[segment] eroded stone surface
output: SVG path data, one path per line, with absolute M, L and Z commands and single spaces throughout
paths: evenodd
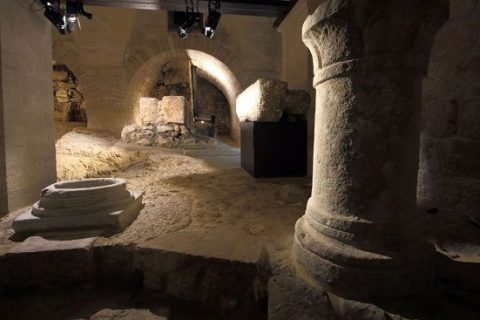
M 175 124 L 188 125 L 189 121 L 187 105 L 188 107 L 187 100 L 182 96 L 165 96 L 160 100 L 149 97 L 142 97 L 139 101 L 139 111 L 141 126 L 147 126 L 151 125 L 160 126 L 167 124 Z
M 64 65 L 54 65 L 53 70 L 54 109 L 54 119 L 57 121 L 64 121 L 87 122 L 86 108 L 84 98 L 76 78 L 71 71 Z
M 122 179 L 107 178 L 103 179 L 89 179 L 60 182 L 49 186 L 42 190 L 40 200 L 24 213 L 15 219 L 12 226 L 15 231 L 22 234 L 29 234 L 41 232 L 51 232 L 69 230 L 88 229 L 122 229 L 131 223 L 137 216 L 142 206 L 142 195 L 138 193 L 132 193 L 126 189 L 126 180 Z
M 254 319 L 260 316 L 266 302 L 267 281 L 270 270 L 268 255 L 263 245 L 256 238 L 249 235 L 239 228 L 227 227 L 218 227 L 209 229 L 186 230 L 168 234 L 138 245 L 139 264 L 143 271 L 145 287 L 152 289 L 162 289 L 170 296 L 185 301 L 198 304 L 201 309 L 214 310 L 218 313 L 224 315 L 235 313 L 246 319 Z
M 209 138 L 199 135 L 194 135 L 194 133 L 183 125 L 168 123 L 170 124 L 159 124 L 158 126 L 151 124 L 145 126 L 131 125 L 125 126 L 122 131 L 122 140 L 127 143 L 131 143 L 143 146 L 158 146 L 169 147 L 184 142 L 191 142 L 195 143 L 197 139 L 205 139 Z
M 158 115 L 156 122 L 158 124 L 164 123 L 187 124 L 187 112 L 188 114 L 187 106 L 187 102 L 184 96 L 164 96 L 161 102 Z
M 269 303 L 268 308 L 269 320 L 315 320 L 319 319 L 324 320 L 336 320 L 338 319 L 331 305 L 326 291 L 322 289 L 313 287 L 309 285 L 301 279 L 291 274 L 283 274 L 272 277 L 269 281 L 268 285 Z
M 37 287 L 44 287 L 52 285 L 79 283 L 92 278 L 94 271 L 93 258 L 90 252 L 93 242 L 97 239 L 94 237 L 75 240 L 51 240 L 41 237 L 35 236 L 29 238 L 10 249 L 2 259 L 1 262 L 0 291 L 11 288 L 16 290 L 21 289 Z
M 283 106 L 284 112 L 288 115 L 297 115 L 306 116 L 310 105 L 311 100 L 309 94 L 304 90 L 288 90 L 283 101 Z
M 285 82 L 274 79 L 258 79 L 257 81 L 242 92 L 237 98 L 237 114 L 241 122 L 249 121 L 262 122 L 276 122 L 280 120 L 285 113 L 288 116 L 306 116 L 310 105 L 310 96 L 305 90 L 288 90 Z
M 155 124 L 158 116 L 158 112 L 159 106 L 160 101 L 158 99 L 154 98 L 142 97 L 139 101 L 139 110 L 140 120 L 142 125 Z
M 304 273 L 330 290 L 347 297 L 368 299 L 374 296 L 400 296 L 422 291 L 432 278 L 431 268 L 433 248 L 421 239 L 421 230 L 416 223 L 416 186 L 419 140 L 419 120 L 421 100 L 421 84 L 427 68 L 431 44 L 437 30 L 448 17 L 448 2 L 440 0 L 389 2 L 380 7 L 376 1 L 330 0 L 322 3 L 303 25 L 303 40 L 312 53 L 315 72 L 314 83 L 317 93 L 316 105 L 315 148 L 312 194 L 307 205 L 306 214 L 296 224 L 294 254 L 299 274 Z
M 237 98 L 237 114 L 240 121 L 278 122 L 283 114 L 282 102 L 287 89 L 287 84 L 283 81 L 272 79 L 259 79 L 242 92 Z
M 129 143 L 133 143 L 144 146 L 152 146 L 156 144 L 156 137 L 157 127 L 153 124 L 149 124 L 144 126 L 140 126 L 135 124 L 131 124 L 133 125 L 128 125 L 123 128 L 121 133 L 121 137 L 124 142 Z

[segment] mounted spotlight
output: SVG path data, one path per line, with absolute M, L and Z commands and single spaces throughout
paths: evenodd
M 79 16 L 82 15 L 86 17 L 90 20 L 93 16 L 92 14 L 85 11 L 83 5 L 83 0 L 66 0 L 66 15 L 67 31 L 72 32 L 76 30 L 81 28 Z
M 195 25 L 200 19 L 200 15 L 197 13 L 193 12 L 189 12 L 188 14 L 187 12 L 187 19 L 179 28 L 178 32 L 180 37 L 183 39 L 187 38 L 190 32 Z
M 214 35 L 217 27 L 220 20 L 221 15 L 220 10 L 220 1 L 217 1 L 209 0 L 208 6 L 209 8 L 209 14 L 202 30 L 202 34 L 208 38 L 212 38 Z
M 39 0 L 43 5 L 45 10 L 44 14 L 50 21 L 59 31 L 62 34 L 70 33 L 80 28 L 80 23 L 79 16 L 82 15 L 88 18 L 88 19 L 92 19 L 93 15 L 85 11 L 83 5 L 83 0 L 65 0 L 64 6 L 62 6 L 62 0 Z
M 194 27 L 200 23 L 201 19 L 201 15 L 198 10 L 198 0 L 197 3 L 197 10 L 195 11 L 193 0 L 191 0 L 191 4 L 189 7 L 186 0 L 186 11 L 185 13 L 187 18 L 186 19 L 184 23 L 179 27 L 178 32 L 179 35 L 181 39 L 183 39 L 187 38 L 190 32 Z
M 66 21 L 65 17 L 62 13 L 62 11 L 60 7 L 60 0 L 40 0 L 44 7 L 44 14 L 47 19 L 56 27 L 61 34 L 65 34 L 66 32 Z

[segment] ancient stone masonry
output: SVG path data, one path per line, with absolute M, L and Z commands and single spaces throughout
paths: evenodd
M 303 39 L 312 54 L 315 74 L 313 83 L 316 90 L 316 115 L 312 195 L 307 204 L 306 214 L 298 220 L 295 231 L 294 254 L 298 273 L 340 295 L 357 299 L 379 296 L 399 296 L 418 292 L 424 288 L 431 276 L 431 260 L 433 248 L 422 240 L 422 233 L 416 222 L 416 192 L 419 151 L 420 109 L 422 94 L 422 80 L 426 74 L 432 42 L 437 31 L 448 16 L 448 0 L 365 1 L 343 0 L 330 0 L 322 3 L 314 13 L 308 17 L 303 26 Z
M 191 91 L 190 64 L 188 60 L 171 61 L 162 66 L 160 74 L 158 75 L 158 79 L 149 96 L 162 100 L 166 96 L 184 96 L 189 106 L 192 105 Z
M 129 225 L 136 217 L 142 207 L 142 194 L 130 192 L 126 188 L 126 181 L 122 179 L 105 178 L 103 179 L 90 179 L 59 182 L 51 185 L 42 190 L 40 200 L 24 213 L 18 216 L 13 223 L 13 229 L 17 232 L 23 234 L 32 234 L 50 232 L 99 230 L 101 231 L 122 229 Z
M 145 146 L 166 146 L 164 147 L 174 146 L 181 142 L 195 142 L 203 137 L 197 136 L 192 128 L 192 116 L 186 100 L 183 96 L 164 96 L 162 100 L 154 98 L 140 98 L 139 109 L 140 124 L 128 125 L 123 128 L 121 135 L 122 140 L 128 143 L 133 143 Z
M 53 70 L 54 106 L 54 116 L 56 121 L 70 121 L 87 122 L 87 118 L 84 97 L 80 91 L 76 77 L 73 74 L 65 65 L 54 65 Z
M 199 77 L 197 77 L 195 98 L 196 96 L 196 120 L 211 120 L 211 116 L 215 115 L 216 125 L 220 134 L 228 135 L 230 133 L 232 124 L 231 123 L 230 107 L 228 102 L 223 93 L 206 79 Z M 198 121 L 194 124 L 198 124 Z
M 251 121 L 262 122 L 278 122 L 284 115 L 289 118 L 294 118 L 293 120 L 297 117 L 304 118 L 308 110 L 310 102 L 310 97 L 306 91 L 300 90 L 288 90 L 286 82 L 274 79 L 267 79 L 261 78 L 244 90 L 237 98 L 237 114 L 241 122 Z

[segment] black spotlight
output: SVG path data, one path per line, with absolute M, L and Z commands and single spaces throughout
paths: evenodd
M 60 33 L 65 34 L 66 32 L 66 20 L 64 15 L 62 14 L 59 0 L 41 0 L 45 10 L 44 13 L 45 17 L 57 28 Z
M 202 30 L 202 34 L 208 38 L 212 38 L 214 35 L 217 27 L 220 20 L 221 15 L 220 10 L 220 2 L 218 1 L 209 1 L 209 14 Z
M 85 11 L 83 5 L 83 0 L 65 0 L 64 2 L 64 6 L 61 5 L 63 2 L 62 0 L 39 0 L 43 5 L 45 10 L 44 14 L 50 21 L 59 31 L 62 34 L 64 34 L 72 32 L 81 27 L 80 26 L 79 16 L 82 15 L 88 18 L 88 19 L 92 19 L 93 15 Z
M 67 31 L 72 32 L 76 30 L 81 28 L 80 23 L 79 16 L 82 15 L 88 18 L 88 19 L 92 19 L 93 15 L 85 11 L 83 5 L 83 0 L 66 0 L 66 17 Z
M 84 8 L 83 0 L 67 0 L 66 3 L 66 8 L 67 18 L 73 16 L 75 16 L 82 15 L 86 17 L 90 20 L 91 20 L 93 16 L 92 14 L 85 11 Z
M 178 32 L 179 35 L 181 39 L 185 39 L 188 35 L 192 29 L 200 20 L 201 15 L 197 12 L 189 11 L 187 11 L 187 18 L 185 22 L 179 27 Z

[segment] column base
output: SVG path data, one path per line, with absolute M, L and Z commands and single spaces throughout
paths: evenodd
M 304 216 L 296 222 L 293 251 L 296 270 L 298 274 L 336 294 L 349 299 L 365 299 L 385 297 L 400 297 L 419 293 L 426 289 L 433 281 L 433 245 L 425 243 L 406 244 L 400 248 L 391 248 L 385 251 L 388 255 L 365 251 L 326 236 L 312 228 Z

